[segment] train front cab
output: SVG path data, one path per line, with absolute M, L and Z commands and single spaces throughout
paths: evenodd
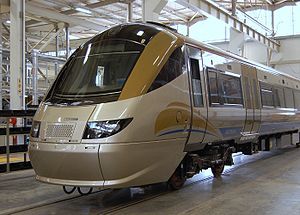
M 186 154 L 183 150 L 190 131 L 191 116 L 189 86 L 183 39 L 168 31 L 140 24 L 134 24 L 116 28 L 105 32 L 76 51 L 63 68 L 34 118 L 29 150 L 30 158 L 38 180 L 48 183 L 77 186 L 94 186 L 104 188 L 114 188 L 144 185 L 158 182 L 167 181 Z M 111 48 L 114 44 L 109 42 L 108 38 L 118 38 L 119 44 L 115 49 L 125 48 L 127 53 L 133 54 L 140 53 L 138 57 L 126 59 L 118 58 L 124 66 L 134 62 L 131 68 L 127 71 L 128 77 L 116 74 L 113 69 L 118 63 L 112 61 L 119 53 L 114 53 L 114 58 L 107 53 L 107 47 Z M 113 91 L 94 92 L 97 86 L 105 85 L 111 78 L 118 87 Z M 128 38 L 133 33 L 135 39 L 134 44 L 128 44 Z M 135 49 L 137 41 L 145 43 L 143 48 Z M 94 61 L 93 56 L 101 56 L 101 62 Z M 121 38 L 126 36 L 126 45 L 122 44 Z M 205 117 L 200 123 L 205 130 Z M 102 48 L 95 45 L 103 40 Z M 80 75 L 83 71 L 87 72 L 84 76 Z M 74 69 L 81 65 L 82 69 Z M 93 71 L 90 77 L 88 71 Z

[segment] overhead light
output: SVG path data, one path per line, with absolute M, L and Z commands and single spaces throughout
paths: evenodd
M 5 23 L 10 24 L 12 22 L 10 20 L 6 20 Z
M 78 7 L 76 7 L 75 10 L 80 12 L 88 14 L 92 14 L 93 13 L 89 10 L 84 8 Z
M 144 33 L 145 32 L 141 30 L 137 32 L 137 34 L 138 36 L 142 36 Z

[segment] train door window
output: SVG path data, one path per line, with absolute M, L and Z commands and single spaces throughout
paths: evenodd
M 285 104 L 286 108 L 293 108 L 295 107 L 294 102 L 293 94 L 293 90 L 288 88 L 284 88 L 284 90 Z
M 156 78 L 153 82 L 148 91 L 149 92 L 150 92 L 161 87 L 170 82 L 179 76 L 183 73 L 183 68 L 185 64 L 184 56 L 183 47 L 178 47 L 180 48 L 175 49 L 159 73 Z
M 190 58 L 191 71 L 192 81 L 193 94 L 194 102 L 194 106 L 197 107 L 202 107 L 203 105 L 203 99 L 201 83 L 200 75 L 199 60 L 197 59 Z
M 249 78 L 246 76 L 244 76 L 243 79 L 244 90 L 245 98 L 245 108 L 247 109 L 251 109 L 253 108 L 251 100 L 250 89 Z
M 298 90 L 294 90 L 294 94 L 295 104 L 295 108 L 300 109 L 300 91 Z
M 220 104 L 218 89 L 217 77 L 217 73 L 213 71 L 209 68 L 207 69 L 208 73 L 207 72 L 208 76 L 209 90 L 209 97 L 210 103 L 211 105 L 216 104 Z
M 240 78 L 235 76 L 227 75 L 221 73 L 219 74 L 218 75 L 218 82 L 220 95 L 220 99 L 222 104 L 236 104 L 241 105 L 242 103 L 242 95 Z
M 260 109 L 260 102 L 259 98 L 260 98 L 258 91 L 257 81 L 256 79 L 252 79 L 253 90 L 254 100 L 254 108 L 256 109 Z
M 274 103 L 275 107 L 285 107 L 284 100 L 284 96 L 283 89 L 278 87 L 274 87 L 273 90 L 274 99 Z
M 274 107 L 273 95 L 272 86 L 268 84 L 263 83 L 261 81 L 260 85 L 261 87 L 261 91 L 262 105 L 265 107 Z

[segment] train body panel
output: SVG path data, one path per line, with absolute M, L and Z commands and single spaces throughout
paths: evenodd
M 32 141 L 29 148 L 30 152 L 30 159 L 37 175 L 37 179 L 45 182 L 57 184 L 79 186 L 93 186 L 102 187 L 104 180 L 99 163 L 99 144 L 63 144 L 39 142 Z
M 184 138 L 180 138 L 178 139 L 173 139 L 156 141 L 120 144 L 101 144 L 100 149 L 100 160 L 101 166 L 105 180 L 104 187 L 112 188 L 117 187 L 126 187 L 157 183 L 168 180 L 176 168 L 180 163 L 186 154 L 183 150 L 186 139 Z

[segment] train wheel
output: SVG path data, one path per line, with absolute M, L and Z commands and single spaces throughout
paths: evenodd
M 186 180 L 186 177 L 182 176 L 180 172 L 181 171 L 176 170 L 171 177 L 168 182 L 169 186 L 172 190 L 177 190 L 181 188 L 184 184 Z
M 91 193 L 92 193 L 93 188 L 92 187 L 88 188 L 85 188 L 77 187 L 78 192 L 82 195 L 87 195 Z
M 70 194 L 74 192 L 76 188 L 77 187 L 69 187 L 68 189 L 68 186 L 63 186 L 63 189 L 66 194 Z
M 224 171 L 224 167 L 225 167 L 224 163 L 220 163 L 222 164 L 216 164 L 211 167 L 211 171 L 212 171 L 214 177 L 216 178 L 221 177 L 222 172 Z

